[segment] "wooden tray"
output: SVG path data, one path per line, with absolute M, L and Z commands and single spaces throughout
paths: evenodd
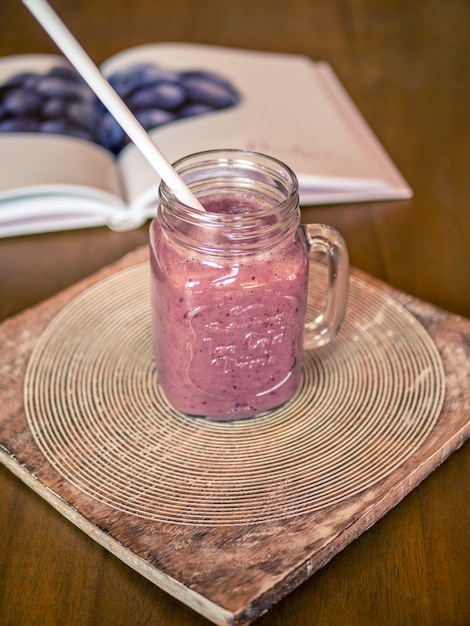
M 0 460 L 17 476 L 87 534 L 148 579 L 217 624 L 247 624 L 260 616 L 395 506 L 470 436 L 470 364 L 469 353 L 470 321 L 445 312 L 398 291 L 354 269 L 351 274 L 352 294 L 347 323 L 335 343 L 319 352 L 306 353 L 303 384 L 295 400 L 281 410 L 241 423 L 220 425 L 181 416 L 168 407 L 158 391 L 151 364 L 146 287 L 147 249 L 139 249 L 119 262 L 0 325 L 1 354 L 0 359 Z M 97 328 L 96 338 L 91 337 L 90 327 Z

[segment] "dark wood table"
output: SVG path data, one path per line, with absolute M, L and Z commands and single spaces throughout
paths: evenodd
M 342 232 L 348 245 L 352 264 L 400 289 L 454 313 L 470 318 L 470 85 L 468 66 L 470 55 L 470 5 L 467 0 L 428 1 L 380 0 L 314 2 L 310 0 L 240 0 L 231 4 L 210 0 L 161 2 L 116 0 L 56 0 L 53 4 L 97 62 L 126 47 L 154 41 L 184 41 L 296 53 L 329 61 L 415 192 L 413 200 L 304 208 L 304 221 L 328 222 Z M 264 625 L 463 626 L 470 624 L 470 449 L 468 442 L 380 521 L 257 622 Z M 0 472 L 0 624 L 17 625 L 201 625 L 209 622 L 149 583 L 73 526 L 2 466 Z M 117 234 L 103 228 L 13 238 L 0 240 L 0 319 L 5 319 L 41 301 L 147 241 L 147 226 L 135 231 Z M 2 0 L 0 7 L 0 55 L 57 50 L 18 0 Z

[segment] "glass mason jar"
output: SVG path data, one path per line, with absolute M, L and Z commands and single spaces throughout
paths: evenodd
M 169 403 L 183 413 L 215 420 L 232 420 L 250 417 L 278 407 L 291 399 L 299 387 L 303 351 L 310 252 L 319 250 L 327 256 L 329 264 L 327 297 L 323 313 L 307 326 L 310 347 L 325 343 L 338 332 L 345 314 L 349 276 L 347 251 L 341 236 L 331 227 L 319 225 L 301 226 L 297 180 L 290 168 L 274 158 L 257 153 L 237 150 L 215 150 L 183 157 L 174 167 L 204 207 L 205 211 L 190 208 L 178 200 L 165 183 L 161 183 L 158 211 L 150 227 L 151 299 L 155 364 L 159 383 Z

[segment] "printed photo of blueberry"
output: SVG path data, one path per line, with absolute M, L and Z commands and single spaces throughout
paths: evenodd
M 228 80 L 212 72 L 200 70 L 187 70 L 179 72 L 162 68 L 152 64 L 134 64 L 111 75 L 108 80 L 147 131 L 183 118 L 211 113 L 211 112 L 235 106 L 240 102 L 240 95 Z M 101 139 L 108 148 L 116 154 L 130 141 L 125 137 L 120 148 L 116 143 L 117 129 L 109 122 L 109 140 L 105 136 Z
M 0 84 L 0 132 L 33 132 L 65 135 L 82 138 L 98 144 L 118 155 L 130 140 L 73 68 L 64 66 L 56 66 L 44 73 L 26 72 L 18 73 Z M 148 131 L 183 118 L 209 114 L 214 111 L 236 106 L 240 101 L 240 95 L 227 79 L 212 72 L 203 70 L 176 71 L 160 67 L 154 64 L 144 63 L 132 65 L 111 75 L 108 80 L 143 126 Z
M 44 73 L 26 72 L 16 74 L 0 85 L 0 132 L 33 132 L 73 136 L 99 143 L 99 134 L 100 114 L 96 97 L 74 69 L 57 65 Z

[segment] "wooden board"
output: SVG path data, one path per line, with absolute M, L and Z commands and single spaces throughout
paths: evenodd
M 210 509 L 199 509 L 198 499 L 172 518 L 163 500 L 151 507 L 127 508 L 110 498 L 114 494 L 96 495 L 96 484 L 78 481 L 69 464 L 61 464 L 60 449 L 54 451 L 40 432 L 41 424 L 52 418 L 53 411 L 34 397 L 35 366 L 44 366 L 44 358 L 37 352 L 48 332 L 49 325 L 83 297 L 84 307 L 90 293 L 147 261 L 147 249 L 140 250 L 41 304 L 1 324 L 0 389 L 0 460 L 17 476 L 87 534 L 148 579 L 217 624 L 249 624 L 326 563 L 398 503 L 469 437 L 470 429 L 470 321 L 448 313 L 398 291 L 354 269 L 351 276 L 359 300 L 360 293 L 387 305 L 387 316 L 396 313 L 423 341 L 432 358 L 434 347 L 438 358 L 410 375 L 405 361 L 403 376 L 414 376 L 413 388 L 433 400 L 431 409 L 423 402 L 403 408 L 408 382 L 396 384 L 403 400 L 382 412 L 385 425 L 396 419 L 399 412 L 415 437 L 414 444 L 396 449 L 398 457 L 388 457 L 389 469 L 364 481 L 363 489 L 355 483 L 350 491 L 344 489 L 346 472 L 333 477 L 323 498 L 319 480 L 309 464 L 307 444 L 294 459 L 279 448 L 278 483 L 274 482 L 275 498 L 267 485 L 254 482 L 249 499 L 242 486 L 252 478 L 240 463 L 241 483 L 232 487 L 225 483 L 218 516 Z M 400 356 L 399 337 L 386 330 L 373 336 L 378 351 L 390 356 L 390 368 Z M 393 438 L 405 440 L 405 431 L 398 436 L 387 432 L 371 446 L 380 459 Z M 365 332 L 367 316 L 345 332 L 345 345 L 349 334 L 356 342 L 359 330 Z M 268 431 L 276 416 L 251 423 L 256 432 Z M 176 427 L 188 424 L 170 411 L 166 414 Z M 205 496 L 217 482 L 208 469 Z M 258 498 L 267 514 L 250 515 Z M 422 428 L 417 428 L 413 419 L 418 413 L 426 418 Z M 371 319 L 371 328 L 384 313 L 382 308 Z M 135 473 L 129 483 L 139 487 L 139 473 Z M 380 399 L 384 392 L 379 383 L 374 394 Z M 277 441 L 290 443 L 283 430 Z M 280 466 L 289 468 L 287 477 L 280 473 Z M 422 380 L 431 381 L 432 388 L 420 385 Z M 347 351 L 340 342 L 337 355 Z M 181 480 L 187 480 L 182 462 Z M 116 494 L 125 487 L 117 482 Z M 234 511 L 240 507 L 243 519 Z M 351 317 L 361 315 L 351 310 Z M 309 479 L 313 485 L 308 494 Z

